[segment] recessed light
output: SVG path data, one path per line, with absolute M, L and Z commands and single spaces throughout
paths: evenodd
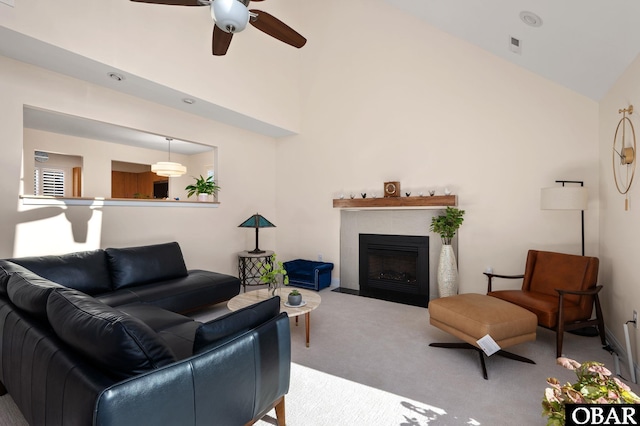
M 184 98 L 181 100 L 185 103 L 190 105 L 195 103 L 196 101 L 194 99 L 190 98 Z
M 109 72 L 107 75 L 112 79 L 117 81 L 121 81 L 125 80 L 125 77 L 122 75 L 118 73 L 114 72 Z
M 533 27 L 539 27 L 541 26 L 543 22 L 541 18 L 536 14 L 532 12 L 528 11 L 522 11 L 519 16 L 522 21 L 526 24 Z

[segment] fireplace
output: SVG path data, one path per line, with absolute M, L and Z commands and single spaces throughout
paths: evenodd
M 429 236 L 393 235 L 369 234 L 359 234 L 359 273 L 360 295 L 414 305 L 426 307 L 429 299 Z

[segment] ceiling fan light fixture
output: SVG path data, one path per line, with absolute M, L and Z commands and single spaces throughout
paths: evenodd
M 249 20 L 249 12 L 247 7 L 238 0 L 213 0 L 211 3 L 211 14 L 217 26 L 224 31 L 230 33 L 235 33 L 244 30 Z

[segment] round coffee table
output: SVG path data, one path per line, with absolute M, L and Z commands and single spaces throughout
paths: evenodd
M 276 293 L 281 299 L 280 312 L 287 312 L 288 316 L 296 318 L 296 327 L 298 324 L 298 317 L 304 315 L 305 319 L 306 335 L 306 346 L 309 347 L 310 324 L 310 313 L 320 305 L 321 301 L 321 297 L 317 292 L 304 289 L 295 288 L 301 293 L 303 301 L 303 305 L 298 307 L 286 306 L 288 294 L 293 288 L 286 287 L 277 289 Z M 271 293 L 267 288 L 242 293 L 229 300 L 227 306 L 232 312 L 254 304 L 272 297 Z

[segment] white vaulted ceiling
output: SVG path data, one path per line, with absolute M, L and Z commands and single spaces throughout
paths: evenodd
M 430 25 L 559 84 L 598 102 L 640 52 L 640 1 L 636 0 L 535 0 L 380 0 L 416 18 L 402 21 L 413 22 L 417 25 Z M 239 113 L 197 98 L 196 94 L 181 93 L 171 88 L 133 75 L 128 77 L 127 84 L 120 86 L 104 76 L 114 68 L 0 26 L 0 54 L 117 90 L 161 104 L 200 115 L 269 136 L 278 137 L 290 135 L 291 131 Z M 532 11 L 542 19 L 542 25 L 536 28 L 528 25 L 519 17 L 522 11 Z M 511 36 L 520 40 L 521 52 L 516 54 L 508 48 Z M 393 22 L 382 22 L 380 27 L 385 31 L 404 31 L 401 27 L 395 28 Z M 187 106 L 180 100 L 185 97 L 196 98 L 197 104 Z M 372 2 L 370 7 L 380 7 L 381 3 Z M 0 12 L 9 6 L 0 3 Z M 426 45 L 433 41 L 423 40 Z
M 633 0 L 604 1 L 600 0 L 436 0 L 383 0 L 388 3 L 450 34 L 463 39 L 481 48 L 597 101 L 601 99 L 616 80 L 640 52 L 640 2 Z M 538 27 L 527 26 L 520 17 L 520 12 L 533 12 L 542 19 L 542 25 Z M 510 36 L 520 39 L 521 53 L 517 54 L 509 50 Z

